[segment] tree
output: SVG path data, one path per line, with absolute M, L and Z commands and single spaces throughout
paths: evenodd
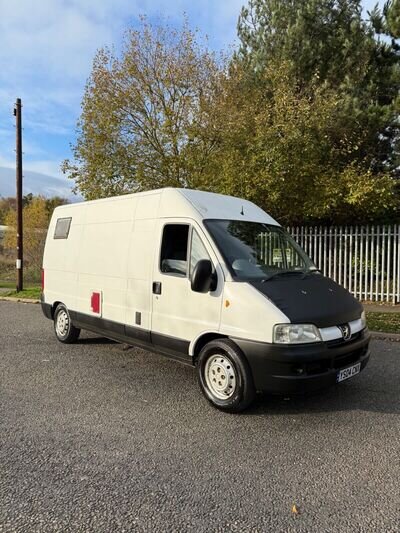
M 62 205 L 68 204 L 69 202 L 68 200 L 62 197 L 56 196 L 48 198 L 45 199 L 46 210 L 48 214 L 48 220 L 50 221 L 51 216 L 55 208 Z
M 377 41 L 375 23 L 362 21 L 359 0 L 251 0 L 249 7 L 243 10 L 239 24 L 240 49 L 229 63 L 224 57 L 218 58 L 197 42 L 199 38 L 184 25 L 182 30 L 151 26 L 145 20 L 139 30 L 130 30 L 127 34 L 122 54 L 118 56 L 108 50 L 99 50 L 84 95 L 73 161 L 64 162 L 64 170 L 85 198 L 89 199 L 166 186 L 200 188 L 249 198 L 269 211 L 284 223 L 369 221 L 392 216 L 398 199 L 395 185 L 398 125 L 397 116 L 398 64 L 394 45 Z
M 186 23 L 180 31 L 169 27 L 155 27 L 143 20 L 141 29 L 127 31 L 121 58 L 108 50 L 102 49 L 96 55 L 91 76 L 86 87 L 82 105 L 82 113 L 78 125 L 78 139 L 73 149 L 74 161 L 64 161 L 63 171 L 75 181 L 76 189 L 88 199 L 165 186 L 199 186 L 208 163 L 208 159 L 215 146 L 215 140 L 212 129 L 208 128 L 208 119 L 215 93 L 218 89 L 222 68 L 217 58 L 198 43 L 197 35 L 189 29 Z
M 367 162 L 372 171 L 380 172 L 388 170 L 396 174 L 399 166 L 399 100 L 400 76 L 398 48 L 394 40 L 376 39 L 377 20 L 381 20 L 380 31 L 384 32 L 389 27 L 394 28 L 398 10 L 398 0 L 386 4 L 384 16 L 376 9 L 370 23 L 363 20 L 360 0 L 253 0 L 242 10 L 238 26 L 240 47 L 235 60 L 243 62 L 256 78 L 270 64 L 282 61 L 288 62 L 299 84 L 300 89 L 318 80 L 320 86 L 326 85 L 335 90 L 340 98 L 340 104 L 337 111 L 343 124 L 347 122 L 347 129 L 359 132 L 362 138 L 357 151 L 352 153 L 353 162 Z M 391 21 L 385 25 L 383 19 Z
M 394 207 L 396 200 L 394 180 L 386 173 L 373 173 L 365 163 L 354 161 L 362 132 L 349 130 L 339 119 L 341 101 L 336 91 L 320 84 L 318 79 L 312 80 L 307 87 L 300 87 L 289 62 L 270 62 L 256 84 L 249 78 L 245 67 L 239 64 L 233 66 L 225 84 L 225 89 L 216 106 L 218 110 L 219 137 L 218 150 L 214 155 L 215 166 L 218 170 L 218 181 L 209 176 L 208 188 L 215 191 L 248 198 L 267 210 L 282 223 L 291 224 L 309 222 L 346 222 L 356 220 L 368 221 L 387 215 Z
M 13 197 L 9 197 L 5 198 L 0 198 L 0 224 L 3 225 L 5 224 L 5 218 L 7 214 L 10 209 L 15 209 L 16 207 L 16 199 Z
M 29 268 L 30 276 L 36 280 L 40 278 L 40 272 L 47 230 L 54 207 L 66 203 L 66 200 L 58 197 L 47 199 L 43 197 L 39 196 L 30 195 L 29 200 L 23 207 L 24 243 L 24 256 L 26 264 Z M 10 250 L 16 248 L 16 212 L 15 208 L 10 208 L 7 213 L 3 223 L 11 228 L 6 234 L 4 240 L 3 247 Z
M 382 11 L 379 9 L 378 5 L 369 13 L 371 21 L 375 31 L 379 35 L 384 34 L 388 35 L 393 39 L 392 46 L 399 53 L 399 49 L 395 42 L 400 36 L 400 0 L 387 0 L 384 5 Z

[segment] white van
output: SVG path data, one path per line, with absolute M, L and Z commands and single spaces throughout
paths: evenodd
M 154 191 L 68 205 L 56 208 L 51 220 L 44 251 L 42 308 L 46 317 L 53 320 L 58 341 L 69 343 L 77 340 L 81 329 L 86 329 L 118 341 L 149 349 L 197 367 L 201 390 L 214 406 L 227 411 L 239 411 L 251 404 L 257 390 L 288 395 L 318 390 L 357 375 L 369 360 L 369 336 L 362 306 L 349 292 L 319 272 L 305 253 L 274 219 L 251 202 L 237 198 L 193 190 L 168 188 Z

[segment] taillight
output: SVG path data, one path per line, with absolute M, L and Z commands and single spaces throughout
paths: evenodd
M 44 273 L 44 269 L 42 267 L 41 274 L 41 289 L 43 293 L 44 290 L 44 277 L 45 277 Z

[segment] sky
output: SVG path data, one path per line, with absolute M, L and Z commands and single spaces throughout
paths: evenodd
M 46 182 L 45 178 L 38 180 L 38 174 L 48 176 L 49 190 L 59 187 L 60 194 L 67 195 L 72 185 L 61 173 L 60 164 L 66 158 L 71 157 L 70 144 L 74 142 L 76 123 L 80 113 L 80 103 L 96 50 L 104 46 L 120 46 L 125 28 L 130 26 L 137 27 L 140 15 L 145 15 L 151 20 L 166 19 L 169 23 L 180 25 L 185 14 L 190 25 L 208 36 L 210 46 L 217 51 L 235 44 L 237 19 L 244 0 L 0 0 L 0 195 L 6 195 L 5 185 L 15 167 L 15 119 L 13 115 L 14 102 L 18 96 L 23 101 L 23 136 L 24 170 L 30 192 L 47 193 L 39 183 Z M 363 5 L 367 10 L 375 6 L 376 0 L 364 0 Z

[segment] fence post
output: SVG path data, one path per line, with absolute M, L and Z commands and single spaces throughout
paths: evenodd
M 400 224 L 388 225 L 371 225 L 361 226 L 299 226 L 286 228 L 311 258 L 323 274 L 332 278 L 360 299 L 375 301 L 392 302 L 392 304 L 400 303 Z M 267 261 L 267 244 L 266 235 L 261 238 L 264 257 Z

